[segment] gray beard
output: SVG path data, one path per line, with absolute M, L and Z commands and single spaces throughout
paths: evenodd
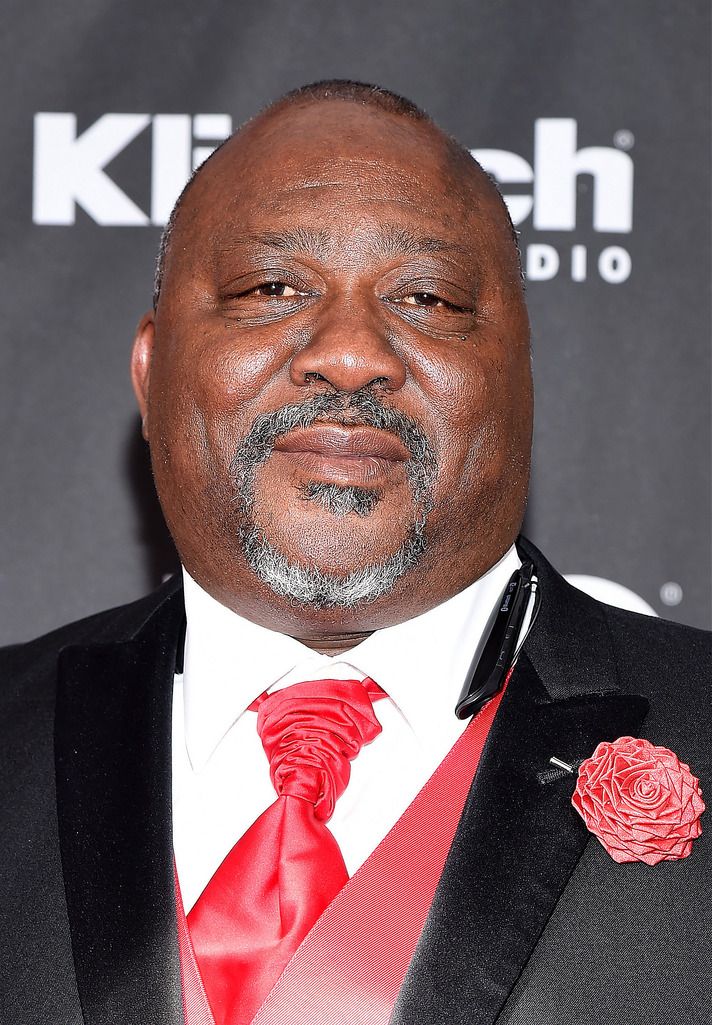
M 319 505 L 336 516 L 342 517 L 351 513 L 363 518 L 371 514 L 382 497 L 375 490 L 354 486 L 341 486 L 333 483 L 312 481 L 299 490 L 305 500 Z
M 329 393 L 316 396 L 304 403 L 285 406 L 275 412 L 259 416 L 236 453 L 231 466 L 236 488 L 236 500 L 242 514 L 243 525 L 240 534 L 244 555 L 253 572 L 275 593 L 296 603 L 314 608 L 349 608 L 374 601 L 390 592 L 398 579 L 419 561 L 426 547 L 425 519 L 432 506 L 431 492 L 437 469 L 435 458 L 427 439 L 417 424 L 404 414 L 386 407 L 367 390 L 353 394 Z M 340 575 L 291 561 L 270 542 L 252 516 L 255 478 L 258 468 L 269 458 L 277 438 L 298 427 L 306 427 L 316 422 L 369 425 L 396 434 L 412 455 L 405 467 L 414 498 L 415 518 L 407 537 L 398 549 L 386 559 Z M 314 501 L 338 517 L 353 513 L 362 517 L 369 516 L 381 498 L 377 491 L 368 488 L 346 487 L 320 482 L 310 482 L 301 490 L 305 501 Z
M 394 554 L 384 561 L 366 566 L 341 576 L 295 562 L 291 562 L 271 544 L 256 526 L 251 526 L 243 535 L 244 554 L 252 570 L 272 591 L 301 605 L 307 605 L 316 609 L 331 608 L 350 608 L 358 604 L 371 602 L 389 593 L 400 576 L 417 563 L 425 548 L 425 519 L 419 519 L 413 527 L 409 536 Z

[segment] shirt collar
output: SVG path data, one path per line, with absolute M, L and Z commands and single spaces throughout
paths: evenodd
M 197 771 L 205 765 L 229 729 L 258 695 L 280 683 L 324 677 L 354 675 L 352 667 L 363 676 L 371 676 L 387 692 L 416 735 L 426 737 L 435 727 L 454 718 L 454 708 L 473 655 L 480 646 L 509 579 L 521 563 L 513 546 L 503 558 L 477 581 L 447 601 L 414 618 L 375 632 L 352 650 L 336 656 L 324 656 L 291 637 L 265 628 L 232 612 L 209 595 L 183 570 L 187 625 L 185 647 L 183 685 L 186 747 L 192 766 Z

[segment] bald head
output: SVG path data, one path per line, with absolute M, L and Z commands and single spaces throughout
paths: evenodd
M 231 146 L 249 128 L 264 119 L 274 118 L 300 106 L 337 102 L 348 102 L 393 117 L 409 121 L 426 129 L 427 144 L 442 148 L 451 164 L 454 174 L 476 189 L 490 190 L 495 199 L 514 250 L 519 276 L 522 277 L 518 237 L 507 208 L 496 184 L 464 146 L 441 130 L 427 113 L 405 97 L 377 85 L 341 79 L 314 82 L 291 91 L 273 102 L 256 116 L 237 129 L 194 173 L 175 204 L 161 238 L 155 272 L 153 304 L 156 308 L 161 291 L 167 254 L 181 210 L 194 182 L 210 169 L 210 162 L 225 146 Z

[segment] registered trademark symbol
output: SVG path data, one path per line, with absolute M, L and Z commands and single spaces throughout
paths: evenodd
M 670 607 L 679 605 L 682 601 L 683 597 L 683 589 L 679 583 L 672 581 L 668 581 L 661 586 L 660 591 L 660 596 L 661 600 L 665 605 Z
M 619 129 L 614 134 L 613 139 L 615 147 L 625 150 L 629 150 L 634 146 L 635 138 L 633 132 L 627 129 Z

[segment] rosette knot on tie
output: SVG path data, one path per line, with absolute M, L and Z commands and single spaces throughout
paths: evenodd
M 350 779 L 351 763 L 363 746 L 377 736 L 381 728 L 374 714 L 369 691 L 376 687 L 372 682 L 326 680 L 299 684 L 257 699 L 258 714 L 257 729 L 270 764 L 270 776 L 277 794 L 300 798 L 312 804 L 317 819 L 325 823 L 331 818 L 337 800 L 344 791 Z

